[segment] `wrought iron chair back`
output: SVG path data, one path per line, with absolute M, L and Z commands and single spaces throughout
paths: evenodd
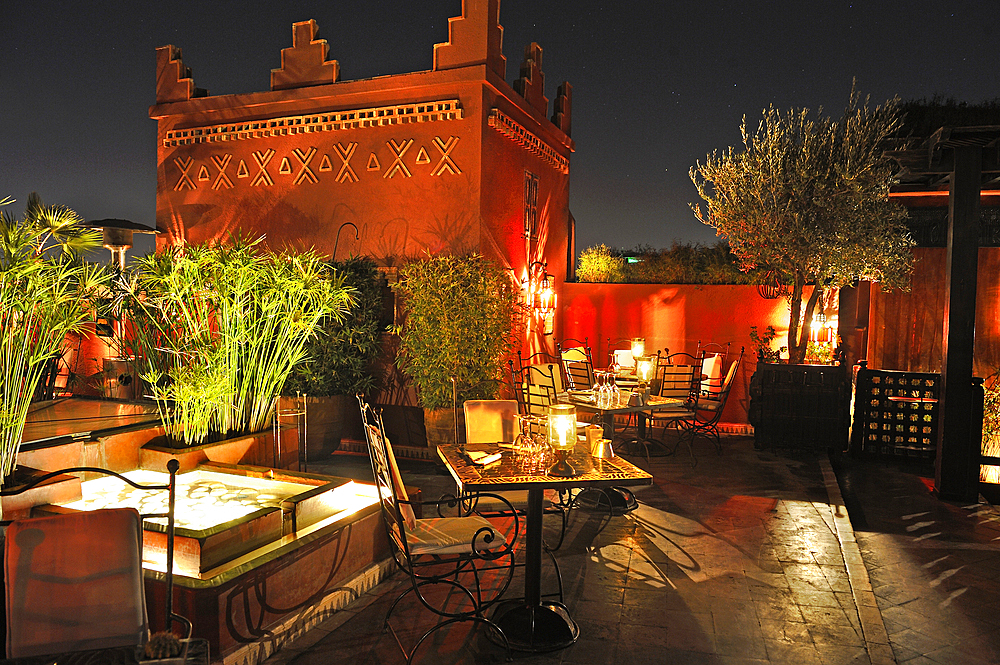
M 573 347 L 560 351 L 561 359 L 568 389 L 577 390 L 588 390 L 592 388 L 595 382 L 594 370 L 590 348 Z
M 485 624 L 506 648 L 508 660 L 510 652 L 506 637 L 499 627 L 485 616 L 485 610 L 497 602 L 509 586 L 514 570 L 514 545 L 518 536 L 518 521 L 513 506 L 498 494 L 481 494 L 462 498 L 472 501 L 485 497 L 505 504 L 511 526 L 505 530 L 479 515 L 445 517 L 444 512 L 460 513 L 460 501 L 453 496 L 434 501 L 413 501 L 400 497 L 403 487 L 380 415 L 358 395 L 361 414 L 386 531 L 397 567 L 407 574 L 411 583 L 392 603 L 384 619 L 383 628 L 391 633 L 409 664 L 423 642 L 438 629 L 458 621 L 470 621 Z M 402 599 L 413 593 L 421 605 L 443 619 L 424 633 L 411 649 L 405 648 L 390 621 L 391 615 Z M 406 507 L 435 508 L 438 517 L 417 519 L 406 515 Z M 448 591 L 443 602 L 428 596 L 426 592 L 434 586 L 442 586 Z M 495 574 L 493 588 L 485 595 L 482 585 L 486 573 Z M 460 606 L 452 607 L 454 592 L 458 595 Z M 471 577 L 471 585 L 460 581 Z
M 697 404 L 695 416 L 691 422 L 690 434 L 692 438 L 698 435 L 711 436 L 718 451 L 721 455 L 721 441 L 718 426 L 741 363 L 746 347 L 741 347 L 739 355 L 734 362 L 730 364 L 717 396 L 703 394 Z
M 717 399 L 721 393 L 724 380 L 723 370 L 727 365 L 730 353 L 731 342 L 721 343 L 708 343 L 703 345 L 699 339 L 697 354 L 702 360 L 703 374 L 707 376 L 701 382 L 700 390 L 703 396 Z
M 556 402 L 560 390 L 558 366 L 554 363 L 549 363 L 538 365 L 530 365 L 524 368 L 523 373 L 522 387 L 523 403 L 523 412 L 532 415 L 546 415 L 548 406 Z
M 702 358 L 680 352 L 658 358 L 654 382 L 658 382 L 659 396 L 685 400 L 690 406 L 697 402 L 702 378 Z

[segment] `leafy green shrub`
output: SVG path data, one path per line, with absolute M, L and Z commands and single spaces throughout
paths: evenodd
M 380 321 L 382 305 L 382 294 L 379 272 L 374 261 L 363 257 L 328 263 L 333 273 L 343 278 L 344 287 L 353 289 L 354 303 L 341 320 L 334 316 L 326 316 L 321 322 L 316 336 L 306 343 L 307 360 L 295 368 L 289 376 L 282 392 L 288 396 L 299 392 L 312 396 L 353 395 L 372 392 L 376 383 L 373 366 L 380 352 Z
M 452 406 L 451 377 L 455 377 L 459 390 L 459 401 L 495 398 L 499 391 L 504 361 L 513 344 L 513 332 L 518 311 L 518 292 L 508 272 L 479 254 L 464 257 L 440 256 L 409 262 L 400 271 L 400 281 L 393 288 L 402 297 L 405 319 L 401 328 L 400 351 L 396 361 L 398 368 L 413 379 L 422 406 L 428 410 Z
M 625 269 L 625 259 L 615 254 L 612 249 L 603 244 L 583 250 L 580 256 L 576 273 L 579 281 L 590 282 L 601 282 L 620 283 L 624 281 Z
M 758 326 L 751 326 L 749 337 L 755 354 L 760 362 L 771 363 L 782 363 L 781 354 L 787 350 L 787 347 L 783 346 L 776 350 L 771 350 L 771 344 L 777 336 L 777 333 L 773 326 L 768 325 L 762 334 L 758 333 Z
M 671 284 L 755 284 L 759 278 L 758 271 L 744 272 L 740 270 L 737 259 L 724 240 L 711 245 L 675 243 L 669 248 L 658 250 L 648 246 L 640 246 L 632 252 L 623 252 L 600 245 L 586 249 L 581 254 L 576 278 L 582 282 L 601 282 Z

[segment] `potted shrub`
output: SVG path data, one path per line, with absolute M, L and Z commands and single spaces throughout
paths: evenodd
M 414 380 L 420 405 L 424 408 L 428 445 L 433 446 L 446 441 L 453 441 L 455 428 L 452 377 L 456 381 L 459 404 L 469 399 L 490 399 L 496 397 L 502 384 L 502 370 L 505 359 L 512 347 L 512 333 L 517 312 L 518 293 L 508 272 L 479 254 L 464 257 L 440 256 L 410 262 L 400 270 L 400 281 L 393 287 L 402 298 L 405 318 L 400 331 L 400 346 L 397 362 L 399 369 Z
M 789 284 L 788 365 L 761 363 L 751 384 L 751 415 L 758 444 L 817 441 L 816 433 L 830 434 L 827 439 L 833 446 L 846 446 L 847 374 L 844 368 L 805 364 L 814 313 L 826 290 L 850 284 L 857 279 L 876 281 L 888 287 L 907 288 L 913 261 L 905 209 L 887 196 L 894 181 L 894 167 L 884 153 L 887 142 L 902 129 L 902 116 L 895 100 L 871 110 L 853 90 L 846 111 L 839 121 L 801 108 L 784 112 L 767 108 L 755 131 L 742 122 L 743 148 L 713 153 L 691 170 L 691 177 L 705 206 L 692 206 L 697 217 L 727 239 L 745 269 L 764 268 L 772 279 Z M 811 283 L 813 290 L 804 304 L 805 287 Z
M 167 438 L 175 447 L 189 446 L 267 430 L 271 425 L 277 397 L 290 371 L 305 358 L 305 345 L 323 316 L 341 317 L 351 302 L 350 292 L 313 252 L 281 254 L 265 251 L 260 239 L 249 241 L 238 238 L 228 245 L 182 246 L 140 258 L 125 285 L 130 335 L 127 341 L 156 402 Z
M 37 194 L 31 193 L 23 219 L 19 221 L 0 210 L 0 382 L 0 486 L 13 473 L 30 402 L 48 360 L 59 353 L 68 333 L 82 331 L 84 323 L 92 319 L 94 305 L 107 283 L 107 274 L 101 266 L 84 263 L 79 259 L 80 253 L 100 246 L 100 233 L 83 227 L 81 218 L 73 211 L 62 206 L 44 206 Z M 0 205 L 10 204 L 11 200 L 4 198 Z
M 357 411 L 356 393 L 372 394 L 376 386 L 375 364 L 381 349 L 382 290 L 379 272 L 374 261 L 368 258 L 351 258 L 344 261 L 328 263 L 332 272 L 342 278 L 344 287 L 352 289 L 353 305 L 342 317 L 328 315 L 321 320 L 317 333 L 305 343 L 306 360 L 294 368 L 286 381 L 282 394 L 289 397 L 306 394 L 309 438 L 309 461 L 325 458 L 339 447 L 345 422 L 355 422 L 351 416 Z

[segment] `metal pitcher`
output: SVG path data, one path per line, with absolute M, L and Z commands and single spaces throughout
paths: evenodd
M 609 458 L 616 457 L 612 447 L 612 441 L 609 439 L 602 438 L 595 441 L 591 449 L 591 455 L 596 458 Z

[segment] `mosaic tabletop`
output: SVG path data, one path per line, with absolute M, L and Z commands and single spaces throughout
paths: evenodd
M 556 462 L 556 456 L 550 451 L 541 456 L 519 454 L 508 448 L 502 448 L 497 444 L 471 444 L 466 447 L 468 451 L 501 452 L 501 460 L 485 466 L 475 464 L 454 444 L 438 446 L 438 455 L 444 462 L 455 479 L 461 491 L 497 491 L 514 489 L 624 486 L 647 485 L 652 483 L 652 476 L 620 457 L 606 458 L 593 458 L 581 444 L 567 459 L 577 474 L 571 477 L 548 476 L 545 471 Z

